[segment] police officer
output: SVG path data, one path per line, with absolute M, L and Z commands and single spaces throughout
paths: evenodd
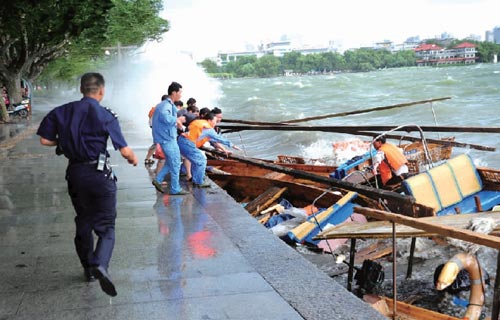
M 47 146 L 56 146 L 56 154 L 62 154 L 69 159 L 66 175 L 68 190 L 76 215 L 75 219 L 76 233 L 74 240 L 77 254 L 84 269 L 84 274 L 87 281 L 93 281 L 97 278 L 103 291 L 110 296 L 117 296 L 115 287 L 107 271 L 114 246 L 115 238 L 116 198 L 116 179 L 108 163 L 107 140 L 111 137 L 112 144 L 130 164 L 137 166 L 138 159 L 123 137 L 116 114 L 99 104 L 105 94 L 105 82 L 103 76 L 98 73 L 87 73 L 82 76 L 80 90 L 83 95 L 81 100 L 68 103 L 54 109 L 45 116 L 38 129 L 37 133 L 40 137 L 40 144 Z M 97 235 L 98 240 L 94 249 L 94 240 L 92 231 Z

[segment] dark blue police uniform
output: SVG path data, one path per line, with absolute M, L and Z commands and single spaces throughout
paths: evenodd
M 100 265 L 107 270 L 114 246 L 115 238 L 116 198 L 116 179 L 109 165 L 105 165 L 102 171 L 98 170 L 98 161 L 100 152 L 109 156 L 106 150 L 108 138 L 110 138 L 115 149 L 119 149 L 128 146 L 122 134 L 116 114 L 100 105 L 98 101 L 89 97 L 84 97 L 79 101 L 75 101 L 58 107 L 49 112 L 42 121 L 36 133 L 47 140 L 58 142 L 57 150 L 58 154 L 63 153 L 69 160 L 66 175 L 68 189 L 76 214 L 75 221 L 76 225 L 75 246 L 83 268 Z M 99 238 L 94 250 L 93 230 Z

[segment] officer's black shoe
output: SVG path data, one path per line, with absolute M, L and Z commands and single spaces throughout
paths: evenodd
M 95 282 L 96 280 L 96 279 L 92 273 L 92 272 L 91 268 L 84 268 L 84 273 L 85 281 L 88 282 Z
M 115 287 L 109 275 L 105 269 L 101 266 L 97 266 L 92 268 L 92 273 L 94 277 L 98 279 L 102 290 L 107 294 L 113 297 L 115 297 L 117 294 Z

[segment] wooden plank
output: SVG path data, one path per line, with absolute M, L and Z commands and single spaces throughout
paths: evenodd
M 420 218 L 414 218 L 380 210 L 361 207 L 357 207 L 353 210 L 357 213 L 380 220 L 389 221 L 414 227 L 429 232 L 435 233 L 441 236 L 450 237 L 490 247 L 496 249 L 500 249 L 500 237 L 483 234 L 468 230 L 448 226 L 438 223 L 433 224 Z M 476 214 L 468 214 L 473 216 Z
M 460 320 L 458 318 L 440 313 L 430 310 L 399 301 L 396 301 L 396 319 L 404 319 L 409 320 L 413 319 L 418 320 Z M 391 318 L 393 313 L 393 300 L 387 297 L 383 297 L 386 301 L 389 309 Z
M 373 244 L 358 251 L 355 256 L 355 264 L 361 264 L 365 259 L 374 260 L 392 253 L 392 244 L 378 242 Z
M 259 212 L 267 208 L 288 189 L 286 188 L 271 187 L 262 194 L 247 204 L 244 208 L 253 216 L 259 215 Z
M 374 221 L 369 223 L 359 224 L 353 223 L 331 228 L 317 235 L 318 238 L 325 239 L 350 238 L 392 238 L 392 222 L 388 221 Z M 439 225 L 439 224 L 460 229 L 465 229 L 473 219 L 482 218 L 492 218 L 496 223 L 500 223 L 500 212 L 481 212 L 483 213 L 454 215 L 418 218 L 419 221 Z M 406 225 L 396 224 L 396 237 L 400 238 L 409 237 L 427 237 L 440 235 L 439 233 L 427 231 Z M 490 235 L 496 235 L 500 230 L 496 229 Z

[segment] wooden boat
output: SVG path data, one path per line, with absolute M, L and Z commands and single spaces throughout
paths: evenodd
M 259 167 L 251 164 L 229 159 L 208 159 L 207 164 L 207 174 L 232 174 L 249 176 L 264 177 L 275 179 L 287 179 L 285 174 L 280 174 L 277 172 L 268 168 Z M 274 162 L 270 160 L 256 159 L 256 160 L 269 163 L 276 163 L 282 166 L 290 168 L 304 171 L 327 177 L 337 168 L 336 166 L 324 165 L 317 165 L 301 163 L 286 163 Z
M 417 141 L 411 143 L 397 145 L 403 152 L 408 161 L 409 174 L 417 174 L 436 163 L 450 159 L 453 145 L 444 145 L 436 142 L 426 143 L 424 148 L 423 141 Z M 337 166 L 331 166 L 330 177 L 337 179 L 343 179 L 355 183 L 365 183 L 373 178 L 372 170 L 364 170 L 372 166 L 372 157 L 377 153 L 373 149 L 363 154 L 356 156 Z M 308 165 L 305 158 L 287 155 L 278 155 L 276 163 L 281 165 L 294 166 L 299 170 L 301 165 Z M 439 140 L 447 142 L 454 142 L 455 137 L 447 137 Z
M 364 295 L 363 300 L 368 303 L 374 308 L 389 319 L 410 320 L 459 320 L 459 318 L 453 317 L 403 302 L 394 300 L 387 297 L 384 297 L 372 295 Z M 394 312 L 394 303 L 395 307 L 396 312 Z

